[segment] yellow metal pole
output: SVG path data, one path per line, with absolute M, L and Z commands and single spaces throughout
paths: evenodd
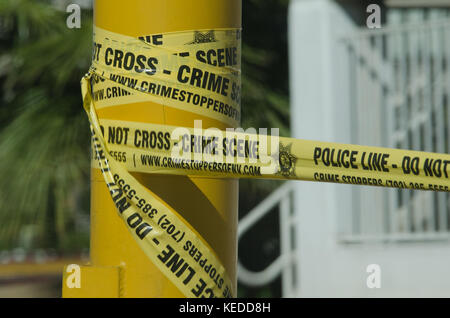
M 141 250 L 118 215 L 100 170 L 93 168 L 91 172 L 91 226 L 90 265 L 81 267 L 79 289 L 66 282 L 73 273 L 64 272 L 63 297 L 184 297 L 181 293 L 157 268 Z M 225 267 L 236 291 L 238 180 L 230 180 L 161 175 L 150 175 L 135 173 L 136 178 L 181 214 L 205 239 L 213 249 Z M 96 26 L 117 33 L 134 37 L 178 31 L 241 27 L 241 0 L 100 0 L 96 0 L 94 6 L 94 22 Z M 214 127 L 226 129 L 223 123 L 203 116 L 172 108 L 165 107 L 163 112 L 163 105 L 147 102 L 125 104 L 98 110 L 99 119 L 111 119 L 193 127 L 194 120 L 201 119 L 203 128 Z

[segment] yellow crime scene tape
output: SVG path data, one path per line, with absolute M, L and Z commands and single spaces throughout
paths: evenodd
M 130 232 L 147 256 L 187 297 L 229 297 L 235 294 L 225 268 L 212 248 L 181 215 L 151 191 L 139 183 L 129 172 L 135 172 L 229 178 L 262 178 L 300 180 L 440 191 L 449 191 L 450 155 L 294 139 L 261 132 L 232 129 L 222 130 L 211 128 L 203 129 L 200 122 L 196 122 L 193 128 L 97 118 L 97 110 L 113 108 L 117 105 L 152 101 L 170 108 L 180 109 L 211 118 L 236 128 L 240 121 L 240 43 L 241 31 L 236 29 L 189 31 L 151 35 L 134 38 L 94 28 L 93 64 L 89 72 L 82 80 L 83 103 L 91 124 L 94 168 L 100 168 L 118 211 Z

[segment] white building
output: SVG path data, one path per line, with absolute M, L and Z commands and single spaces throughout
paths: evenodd
M 363 22 L 361 26 L 355 23 L 355 15 L 362 21 L 371 14 L 363 1 L 291 0 L 289 12 L 289 40 L 291 95 L 291 135 L 296 138 L 449 153 L 450 147 L 450 0 L 390 0 L 385 3 L 381 28 L 369 29 Z M 272 194 L 240 222 L 241 235 L 274 206 L 279 205 L 281 256 L 263 272 L 252 273 L 239 264 L 239 278 L 242 283 L 255 286 L 269 282 L 281 273 L 283 297 L 450 297 L 450 215 L 449 194 L 306 182 L 289 182 Z M 374 269 L 380 268 L 380 288 L 369 288 L 366 281 Z

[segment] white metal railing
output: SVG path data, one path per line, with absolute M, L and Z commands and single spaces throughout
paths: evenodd
M 392 11 L 388 18 L 389 26 L 378 30 L 361 29 L 350 35 L 344 37 L 351 68 L 351 87 L 353 123 L 352 131 L 353 143 L 444 153 L 450 153 L 450 20 L 443 11 L 436 11 L 425 17 L 424 10 L 411 10 L 407 11 Z M 355 187 L 353 195 L 353 208 L 348 219 L 351 223 L 350 229 L 341 234 L 340 239 L 344 241 L 376 241 L 441 240 L 450 238 L 450 196 L 446 193 L 441 193 L 407 190 L 379 189 L 370 189 L 363 187 Z
M 280 254 L 276 260 L 263 270 L 258 272 L 249 271 L 238 259 L 238 280 L 244 284 L 250 286 L 262 286 L 271 282 L 281 274 L 282 286 L 282 297 L 293 297 L 297 288 L 296 280 L 294 276 L 294 266 L 296 262 L 296 254 L 292 239 L 295 234 L 294 229 L 296 223 L 295 216 L 292 212 L 292 201 L 291 196 L 293 189 L 293 182 L 286 182 L 266 198 L 238 222 L 238 240 L 241 240 L 244 234 L 261 219 L 276 207 L 278 206 L 280 227 Z

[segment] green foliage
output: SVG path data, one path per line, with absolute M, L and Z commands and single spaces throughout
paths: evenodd
M 92 35 L 92 19 L 84 16 L 82 29 L 68 29 L 65 24 L 66 14 L 56 10 L 44 1 L 22 0 L 1 0 L 0 5 L 0 23 L 2 32 L 0 36 L 0 83 L 2 92 L 0 102 L 0 187 L 0 241 L 3 246 L 10 247 L 22 243 L 24 229 L 32 229 L 30 247 L 55 247 L 63 250 L 67 244 L 73 246 L 71 236 L 76 225 L 76 215 L 87 214 L 89 175 L 89 127 L 81 107 L 79 80 L 89 67 Z
M 280 128 L 280 136 L 289 136 L 289 116 L 287 38 L 287 0 L 243 0 L 243 41 L 242 64 L 242 127 L 269 128 Z

